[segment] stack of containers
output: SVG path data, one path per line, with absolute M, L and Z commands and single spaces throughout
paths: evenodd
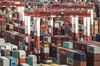
M 14 29 L 14 25 L 12 24 L 6 24 L 6 30 L 13 30 Z
M 67 64 L 70 66 L 86 66 L 86 56 L 84 52 L 77 50 L 69 50 L 67 53 Z
M 4 31 L 4 36 L 5 42 L 11 42 L 11 32 L 9 31 Z
M 69 66 L 73 66 L 74 64 L 74 59 L 75 51 L 73 50 L 69 50 L 67 53 L 67 57 L 66 60 L 67 58 L 67 63 Z
M 4 27 L 2 26 L 5 26 L 6 22 L 5 20 L 7 20 L 2 16 L 0 16 L 1 17 L 0 20 L 0 38 L 4 36 L 2 35 Z
M 54 23 L 53 32 L 54 35 L 61 35 L 61 33 L 60 24 L 61 23 L 56 20 Z M 58 19 L 60 18 L 56 18 Z
M 5 40 L 2 38 L 0 38 L 0 51 L 1 53 L 1 50 L 5 49 L 4 43 L 5 45 Z M 1 55 L 2 54 L 0 54 L 0 55 Z
M 5 43 L 3 44 L 1 44 L 0 47 L 1 56 L 10 56 L 11 46 L 10 45 L 6 45 Z
M 72 41 L 71 37 L 66 35 L 53 35 L 55 36 L 51 36 L 53 37 L 51 38 L 53 43 L 55 43 L 57 45 L 63 46 L 63 42 L 66 41 Z
M 44 47 L 43 50 L 44 50 L 43 54 L 44 56 L 44 60 L 47 60 L 49 56 L 49 47 Z M 42 55 L 42 57 L 43 57 L 43 56 Z
M 67 54 L 69 49 L 65 48 L 60 48 L 60 64 L 67 64 L 67 60 L 66 57 L 67 59 Z
M 51 45 L 50 48 L 50 57 L 54 59 L 54 62 L 60 63 L 60 56 L 59 51 L 61 47 L 53 45 Z
M 90 41 L 88 44 L 88 42 L 84 42 L 76 41 L 74 43 L 74 49 L 76 50 L 80 50 L 86 52 L 87 52 L 87 45 L 90 45 Z
M 26 52 L 23 50 L 18 50 L 19 54 L 19 63 L 21 64 L 22 63 L 26 63 Z
M 0 44 L 5 44 L 5 42 L 4 38 L 0 38 Z
M 96 35 L 93 35 L 92 38 L 93 41 L 96 41 Z
M 30 65 L 31 66 L 37 66 L 37 56 L 35 55 L 29 55 L 26 59 L 26 63 Z
M 16 58 L 15 58 L 11 56 L 6 57 L 8 58 L 10 62 L 9 66 L 17 66 L 16 63 Z
M 73 42 L 69 42 L 65 41 L 63 43 L 63 47 L 66 48 L 73 49 Z
M 6 44 L 0 45 L 0 48 L 1 56 L 10 56 L 10 51 L 13 50 L 17 50 L 19 48 L 17 46 L 9 43 L 4 43 Z
M 11 46 L 11 50 L 18 50 L 18 46 L 14 45 L 10 43 L 6 43 L 6 45 L 10 45 Z
M 47 37 L 44 36 L 44 40 L 42 41 L 43 47 L 44 48 L 40 48 L 44 51 L 41 51 L 41 59 L 43 60 L 47 60 L 49 56 L 49 45 Z
M 82 52 L 78 51 L 75 53 L 74 62 L 74 66 L 86 66 L 86 54 Z
M 1 44 L 0 45 L 0 53 L 2 49 L 3 51 L 5 48 L 5 46 Z
M 11 51 L 11 53 L 12 57 L 16 58 L 16 63 L 18 66 L 19 62 L 19 54 L 18 50 L 15 50 Z
M 0 66 L 10 66 L 10 62 L 8 58 L 3 56 L 1 57 L 0 58 Z
M 2 50 L 1 51 L 1 56 L 10 56 L 10 50 L 6 49 Z
M 94 45 L 88 45 L 87 50 L 87 66 L 100 66 L 100 46 Z
M 59 45 L 61 45 L 62 41 L 61 42 L 61 38 L 60 38 L 57 36 L 58 37 L 52 36 L 52 42 L 56 44 L 57 45 L 61 44 Z
M 100 34 L 96 34 L 96 41 L 99 42 L 100 42 Z
M 18 64 L 26 63 L 26 52 L 23 50 L 13 50 L 15 51 L 11 51 L 11 54 L 15 59 L 16 57 L 17 63 Z
M 9 45 L 4 44 L 5 48 L 6 49 L 11 50 L 11 46 Z
M 14 30 L 18 32 L 19 30 L 20 25 L 21 21 L 19 20 L 15 20 L 14 25 Z

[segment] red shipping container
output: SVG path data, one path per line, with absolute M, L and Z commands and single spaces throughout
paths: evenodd
M 63 42 L 66 41 L 72 41 L 71 37 L 66 35 L 56 35 L 52 36 L 52 42 L 56 44 L 57 46 L 57 44 L 61 44 L 61 46 L 63 46 Z
M 55 28 L 53 28 L 53 34 L 56 35 L 61 35 L 61 29 Z
M 100 61 L 98 62 L 94 62 L 94 66 L 100 66 Z
M 81 42 L 78 41 L 74 42 L 74 49 L 76 49 L 87 52 L 87 45 L 89 45 L 84 43 L 86 42 Z
M 18 27 L 14 26 L 14 31 L 18 31 L 17 32 L 19 31 L 18 28 Z
M 88 45 L 93 45 L 100 46 L 100 43 L 93 41 L 89 41 L 83 42 L 79 41 L 75 41 L 74 44 L 74 49 L 76 49 L 87 52 L 87 49 Z
M 9 31 L 4 31 L 4 36 L 5 42 L 11 42 L 11 32 Z
M 87 53 L 87 59 L 91 60 L 92 61 L 99 61 L 100 63 L 100 54 L 97 54 Z
M 67 64 L 67 55 L 68 49 L 64 48 L 60 48 L 60 64 Z
M 87 53 L 86 55 L 87 55 L 87 66 L 100 66 L 100 54 L 95 54 L 95 55 L 91 53 Z M 97 62 L 98 62 L 98 63 Z M 97 64 L 96 63 L 97 63 Z
M 57 54 L 57 48 L 55 46 L 51 45 L 50 46 L 50 57 L 56 58 Z
M 51 45 L 50 48 L 50 57 L 57 58 L 57 53 L 60 49 L 61 47 L 53 45 Z
M 82 61 L 74 60 L 74 66 L 86 66 L 86 61 Z
M 41 57 L 42 62 L 44 60 L 48 60 L 49 56 L 49 53 L 43 53 L 42 52 Z
M 96 61 L 93 62 L 89 61 L 87 65 L 88 66 L 100 66 L 100 62 L 96 62 Z
M 24 63 L 26 63 L 26 58 L 19 58 L 19 64 Z

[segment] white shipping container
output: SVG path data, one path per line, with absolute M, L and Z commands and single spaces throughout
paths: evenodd
M 44 48 L 44 53 L 49 53 L 49 47 L 45 47 L 47 48 Z
M 4 38 L 0 38 L 0 44 L 5 44 L 5 42 Z
M 26 52 L 23 50 L 18 50 L 19 54 L 19 58 L 26 58 Z
M 33 66 L 40 66 L 36 63 L 33 63 Z
M 74 59 L 74 55 L 77 51 L 72 50 L 68 50 L 67 57 L 67 64 L 68 64 L 73 66 L 74 62 L 73 64 Z
M 6 43 L 6 45 L 10 45 L 11 46 L 11 50 L 18 50 L 18 46 L 14 45 L 10 43 Z
M 90 45 L 88 45 L 87 50 L 87 52 L 95 54 L 100 54 L 100 46 Z
M 37 63 L 37 56 L 35 55 L 29 55 L 29 57 L 33 58 L 33 63 Z
M 54 27 L 57 28 L 61 27 L 60 26 L 59 23 L 55 23 Z
M 1 56 L 0 59 L 0 66 L 10 66 L 10 61 L 7 57 Z
M 11 46 L 10 45 L 6 45 L 5 43 L 5 47 L 7 48 L 4 49 L 8 49 L 11 50 Z
M 18 46 L 14 45 L 11 45 L 12 48 L 10 49 L 14 50 L 18 50 Z
M 67 64 L 74 66 L 73 65 L 73 60 L 74 62 L 73 58 L 68 58 L 67 56 Z
M 7 48 L 3 45 L 0 45 L 0 51 L 5 49 Z
M 7 49 L 11 50 L 11 46 L 9 45 L 3 44 L 5 45 L 0 45 L 0 50 L 3 50 Z

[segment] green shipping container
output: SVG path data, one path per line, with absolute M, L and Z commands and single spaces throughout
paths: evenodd
M 29 57 L 29 55 L 26 59 L 27 64 L 30 64 L 28 65 L 33 66 L 33 61 L 32 57 Z
M 73 42 L 69 42 L 65 41 L 63 44 L 63 47 L 66 48 L 73 49 Z
M 11 50 L 11 55 L 15 58 L 19 58 L 19 52 L 16 50 L 12 51 Z
M 35 66 L 33 65 L 37 66 L 37 65 L 36 61 L 35 63 L 32 57 L 28 56 L 26 59 L 26 63 L 30 65 L 31 66 Z
M 95 41 L 96 41 L 96 37 L 98 36 L 94 35 L 93 35 L 92 39 Z

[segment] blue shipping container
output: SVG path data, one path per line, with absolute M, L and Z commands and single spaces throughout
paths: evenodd
M 74 57 L 75 52 L 73 51 L 68 51 L 67 56 L 69 58 L 73 59 Z
M 75 52 L 75 56 L 74 59 L 80 61 L 86 61 L 86 55 L 83 53 L 81 53 L 77 52 L 76 54 Z
M 10 60 L 10 66 L 17 66 L 16 62 L 16 58 L 15 58 L 11 56 L 6 57 Z

